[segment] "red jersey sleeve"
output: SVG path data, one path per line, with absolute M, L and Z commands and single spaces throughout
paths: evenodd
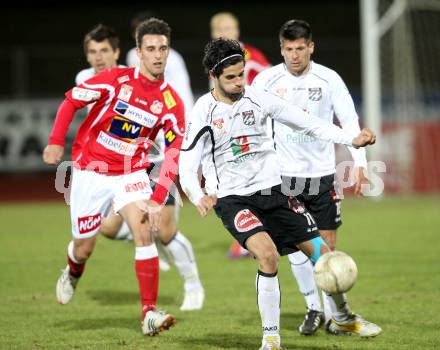
M 185 130 L 184 106 L 182 101 L 178 95 L 173 91 L 168 88 L 163 91 L 164 102 L 166 106 L 171 107 L 162 118 L 162 126 L 164 133 L 165 142 L 164 159 L 160 171 L 159 179 L 151 199 L 159 204 L 163 204 L 175 179 L 178 172 L 178 162 L 180 150 L 182 143 Z
M 78 86 L 66 92 L 66 99 L 60 104 L 53 127 L 49 139 L 49 144 L 54 144 L 64 146 L 65 138 L 66 134 L 75 114 L 75 112 L 88 104 L 93 103 L 101 99 L 106 99 L 114 89 L 113 84 L 117 75 L 117 71 L 114 68 L 103 72 L 89 79 Z
M 114 68 L 112 69 L 108 69 L 79 84 L 78 86 L 74 87 L 65 94 L 66 98 L 70 100 L 78 109 L 85 107 L 86 105 L 100 101 L 104 101 L 114 96 L 115 86 L 115 80 L 119 75 L 121 68 Z

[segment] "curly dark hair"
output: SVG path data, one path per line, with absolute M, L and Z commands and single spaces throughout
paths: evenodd
M 93 40 L 100 43 L 106 40 L 108 40 L 113 50 L 119 49 L 119 38 L 116 32 L 111 28 L 107 26 L 102 24 L 98 24 L 89 32 L 85 35 L 84 39 L 83 44 L 85 55 L 87 55 L 88 46 L 89 42 Z
M 204 55 L 202 63 L 207 73 L 212 72 L 217 77 L 221 75 L 226 67 L 237 64 L 239 62 L 245 62 L 245 54 L 239 42 L 235 40 L 231 40 L 222 38 L 218 38 L 211 41 L 206 45 L 204 51 Z
M 166 36 L 168 41 L 168 45 L 170 45 L 171 28 L 165 21 L 152 17 L 144 21 L 139 24 L 136 30 L 136 41 L 137 47 L 141 48 L 140 47 L 142 43 L 142 39 L 144 35 L 149 35 L 147 34 L 156 35 L 162 35 Z

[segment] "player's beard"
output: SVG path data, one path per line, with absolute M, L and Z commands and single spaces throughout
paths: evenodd
M 238 93 L 230 93 L 225 90 L 220 82 L 219 81 L 218 88 L 221 94 L 232 101 L 236 101 L 240 99 L 242 97 L 244 90 L 243 88 L 242 91 Z

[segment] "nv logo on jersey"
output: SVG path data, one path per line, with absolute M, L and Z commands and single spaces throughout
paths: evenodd
M 121 117 L 115 116 L 112 121 L 107 131 L 111 134 L 120 138 L 131 142 L 132 141 L 138 138 L 142 130 L 142 126 L 136 123 Z

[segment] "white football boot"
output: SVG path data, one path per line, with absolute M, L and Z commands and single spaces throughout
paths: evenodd
M 327 332 L 334 335 L 351 334 L 356 334 L 362 337 L 374 337 L 380 334 L 382 331 L 381 327 L 375 324 L 364 319 L 360 315 L 354 314 L 350 314 L 347 322 L 339 323 L 332 319 L 328 322 L 326 328 Z
M 184 299 L 182 304 L 180 308 L 181 311 L 191 311 L 198 310 L 202 309 L 205 297 L 204 289 L 201 286 L 200 288 L 191 290 L 185 291 L 184 295 Z
M 165 330 L 167 330 L 176 324 L 176 321 L 173 316 L 161 310 L 154 309 L 147 312 L 142 323 L 142 331 L 144 335 L 154 336 Z
M 70 268 L 68 265 L 63 271 L 57 282 L 56 289 L 56 295 L 57 299 L 60 304 L 65 304 L 69 303 L 73 296 L 75 291 L 76 286 L 78 282 L 79 278 L 73 277 L 70 273 Z

